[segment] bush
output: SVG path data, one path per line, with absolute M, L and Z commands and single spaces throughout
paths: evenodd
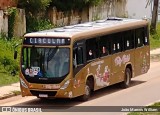
M 11 38 L 13 39 L 8 41 L 6 38 L 1 39 L 3 38 L 0 38 L 0 47 L 1 45 L 0 50 L 0 55 L 1 53 L 0 58 L 0 68 L 4 68 L 0 70 L 4 72 L 11 73 L 13 71 L 14 71 L 18 72 L 19 70 L 19 60 L 14 60 L 14 55 L 13 57 L 14 53 L 14 47 L 17 43 L 21 43 L 21 40 L 19 39 L 15 39 Z M 18 49 L 20 53 L 20 46 Z
M 45 19 L 39 19 L 32 17 L 27 17 L 27 32 L 33 32 L 37 31 L 50 29 L 54 27 L 49 20 Z

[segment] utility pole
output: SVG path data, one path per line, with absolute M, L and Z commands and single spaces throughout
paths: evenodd
M 152 17 L 150 31 L 151 33 L 155 33 L 156 31 L 157 20 L 158 16 L 158 12 L 159 0 L 154 0 L 153 10 L 152 13 Z

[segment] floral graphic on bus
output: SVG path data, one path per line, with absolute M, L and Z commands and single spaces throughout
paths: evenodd
M 98 69 L 97 67 L 95 76 L 96 84 L 96 85 L 102 87 L 110 85 L 109 84 L 109 81 L 108 83 L 110 71 L 108 67 L 109 66 L 105 66 L 104 71 L 103 73 L 100 73 L 101 67 L 101 65 L 98 65 Z
M 98 61 L 91 64 L 92 68 L 93 66 L 97 66 L 96 71 L 92 72 L 91 73 L 89 66 L 87 69 L 87 76 L 92 75 L 94 74 L 95 78 L 95 82 L 96 86 L 102 87 L 107 86 L 111 83 L 109 83 L 110 74 L 110 70 L 107 64 L 105 67 L 100 66 L 103 64 L 104 64 L 104 60 L 100 60 L 102 61 Z
M 108 82 L 109 78 L 110 69 L 109 71 L 108 66 L 105 66 L 105 70 L 103 76 L 103 80 L 104 82 Z
M 119 56 L 115 58 L 115 66 L 121 66 L 121 65 L 126 63 L 130 61 L 130 54 L 128 55 L 123 55 L 122 58 Z

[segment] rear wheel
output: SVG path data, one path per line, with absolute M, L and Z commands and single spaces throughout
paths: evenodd
M 125 73 L 124 80 L 121 84 L 121 87 L 124 88 L 128 88 L 130 85 L 132 73 L 130 69 L 128 68 L 126 68 Z
M 91 94 L 91 85 L 89 84 L 91 84 L 89 80 L 87 80 L 85 87 L 85 91 L 84 95 L 80 96 L 80 100 L 82 101 L 86 101 L 90 98 Z

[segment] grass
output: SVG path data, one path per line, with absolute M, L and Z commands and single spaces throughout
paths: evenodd
M 8 41 L 6 39 L 2 39 L 0 36 L 0 86 L 8 85 L 14 83 L 18 82 L 19 80 L 18 75 L 13 76 L 12 74 L 11 76 L 11 72 L 15 71 L 16 73 L 17 75 L 18 73 L 19 64 L 18 66 L 19 63 L 19 60 L 14 60 L 13 58 L 14 50 L 13 46 L 21 41 L 19 40 L 21 39 L 15 39 Z
M 3 86 L 7 85 L 18 82 L 19 80 L 18 75 L 14 76 L 12 76 L 9 74 L 5 72 L 0 71 L 0 87 Z
M 155 39 L 151 38 L 150 41 L 150 46 L 151 50 L 155 49 L 160 47 L 160 40 L 159 39 Z
M 19 91 L 15 91 L 17 90 L 11 92 L 15 95 L 20 95 L 22 93 Z
M 155 112 L 149 111 L 151 112 L 132 112 L 127 115 L 160 115 L 160 110 L 159 112 Z M 154 104 L 147 107 L 146 108 L 150 108 L 154 109 L 154 107 L 158 108 L 159 111 L 160 109 L 160 102 L 158 102 Z M 150 109 L 148 109 L 148 110 L 149 110 Z
M 150 35 L 150 44 L 151 50 L 154 49 L 159 48 L 160 46 L 160 21 L 157 25 L 157 33 L 153 35 Z

